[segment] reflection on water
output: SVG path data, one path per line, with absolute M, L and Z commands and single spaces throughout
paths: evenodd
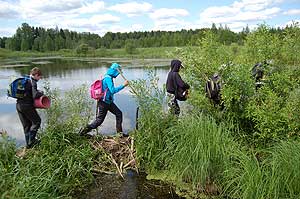
M 129 80 L 135 80 L 141 78 L 146 78 L 147 71 L 144 67 L 149 66 L 156 66 L 156 72 L 159 79 L 159 84 L 162 85 L 166 80 L 166 76 L 169 69 L 169 60 L 155 59 L 139 60 L 117 59 L 100 59 L 94 58 L 90 59 L 84 58 L 78 58 L 74 59 L 68 58 L 63 59 L 57 58 L 53 59 L 45 58 L 36 58 L 17 61 L 10 60 L 0 63 L 0 130 L 6 130 L 10 136 L 16 139 L 17 145 L 24 145 L 25 142 L 22 127 L 16 112 L 15 105 L 15 99 L 6 97 L 6 90 L 9 83 L 12 79 L 12 77 L 17 77 L 28 73 L 32 67 L 37 66 L 42 70 L 44 78 L 37 83 L 41 90 L 44 82 L 49 81 L 52 88 L 58 88 L 62 91 L 67 91 L 74 87 L 84 84 L 89 85 L 96 79 L 105 74 L 106 71 L 112 62 L 119 62 L 122 66 L 125 77 Z M 126 133 L 135 127 L 135 118 L 136 104 L 127 87 L 119 93 L 115 95 L 115 102 L 119 107 L 123 113 L 123 128 Z M 115 116 L 109 113 L 101 127 L 99 129 L 102 134 L 112 134 L 115 130 Z M 124 80 L 120 76 L 115 79 L 115 86 L 122 84 Z M 18 65 L 24 64 L 24 66 L 12 67 L 7 65 Z
M 146 176 L 142 174 L 137 175 L 134 171 L 128 170 L 124 180 L 118 176 L 112 175 L 102 174 L 96 177 L 95 182 L 88 190 L 86 193 L 79 193 L 76 199 L 119 199 L 179 199 L 182 197 L 177 196 L 173 188 L 168 185 L 156 180 L 146 180 Z

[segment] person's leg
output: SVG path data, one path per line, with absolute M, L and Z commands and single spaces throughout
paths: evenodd
M 115 115 L 116 117 L 116 131 L 119 132 L 123 132 L 122 127 L 122 122 L 123 118 L 122 117 L 122 113 L 120 109 L 113 103 L 111 105 L 110 103 L 109 110 L 109 111 Z
M 94 121 L 93 122 L 82 129 L 80 130 L 79 134 L 82 135 L 86 134 L 93 129 L 95 129 L 102 124 L 107 114 L 108 109 L 109 105 L 102 101 L 99 101 L 98 106 L 98 115 Z
M 123 120 L 123 116 L 122 112 L 117 106 L 115 103 L 111 103 L 109 107 L 109 111 L 116 116 L 116 128 L 117 132 L 123 132 L 122 125 Z
M 171 114 L 179 116 L 180 112 L 180 108 L 177 101 L 175 97 L 176 96 L 172 94 L 168 94 L 168 101 L 169 111 Z
M 32 124 L 30 120 L 27 119 L 25 115 L 22 111 L 22 105 L 18 104 L 16 104 L 16 107 L 19 118 L 22 124 L 25 136 L 26 146 L 28 146 L 30 137 L 30 131 L 29 133 L 31 125 Z
M 23 113 L 24 113 L 26 117 L 31 123 L 32 124 L 29 130 L 29 141 L 28 146 L 31 147 L 37 143 L 37 141 L 36 136 L 39 129 L 41 125 L 41 119 L 35 108 L 32 106 L 30 107 L 25 107 L 25 109 L 23 109 Z
M 180 108 L 177 100 L 175 98 L 174 100 L 174 114 L 177 116 L 181 115 L 180 114 Z

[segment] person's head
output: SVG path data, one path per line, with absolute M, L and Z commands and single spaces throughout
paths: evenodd
M 35 67 L 31 69 L 30 74 L 35 80 L 40 80 L 42 78 L 42 74 L 41 70 L 37 67 Z
M 183 68 L 182 62 L 180 60 L 174 59 L 176 60 L 172 60 L 171 63 L 171 71 L 175 72 L 179 72 L 180 69 Z
M 109 69 L 108 68 L 107 74 L 113 77 L 114 78 L 115 78 L 120 74 L 119 71 L 121 71 L 121 66 L 117 63 L 112 63 L 112 64 Z

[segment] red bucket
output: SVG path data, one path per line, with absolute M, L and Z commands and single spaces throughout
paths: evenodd
M 42 95 L 44 96 L 42 96 L 39 98 L 35 99 L 34 104 L 35 107 L 38 108 L 45 109 L 50 108 L 51 103 L 50 99 L 46 96 Z

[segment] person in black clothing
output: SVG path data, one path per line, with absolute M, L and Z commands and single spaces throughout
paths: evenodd
M 191 87 L 186 83 L 184 82 L 179 74 L 180 69 L 183 67 L 182 62 L 179 60 L 172 60 L 171 63 L 171 68 L 167 78 L 166 85 L 167 92 L 170 100 L 167 105 L 170 107 L 170 112 L 178 116 L 180 113 L 180 108 L 177 100 L 181 101 L 185 101 L 188 93 L 188 89 Z
M 42 76 L 41 70 L 39 68 L 35 67 L 30 71 L 30 79 L 26 81 L 25 92 L 25 97 L 20 99 L 17 99 L 16 108 L 19 117 L 23 127 L 25 136 L 26 143 L 26 147 L 31 149 L 34 145 L 38 143 L 36 136 L 41 124 L 41 119 L 34 106 L 34 99 L 41 97 L 44 93 L 38 90 L 37 89 L 37 84 L 38 80 L 40 80 Z

